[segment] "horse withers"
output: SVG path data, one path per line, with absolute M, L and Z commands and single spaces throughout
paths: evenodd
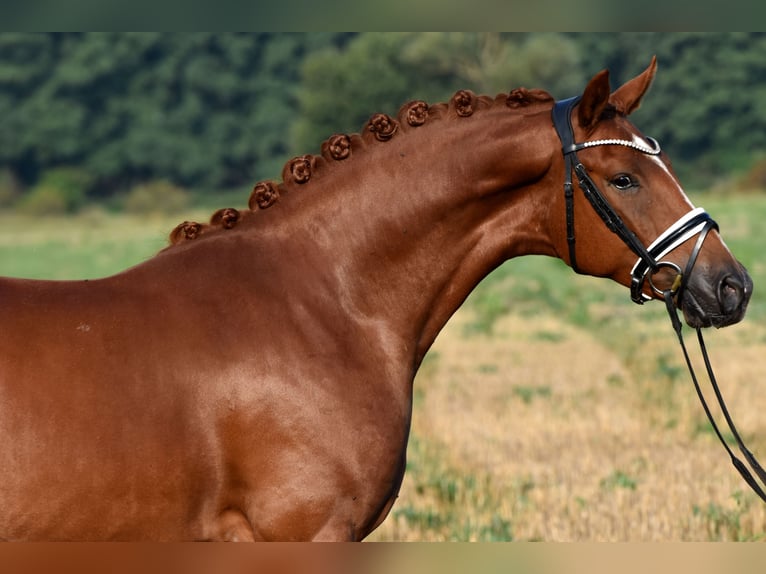
M 490 99 L 462 89 L 446 103 L 408 102 L 395 117 L 376 113 L 358 134 L 335 134 L 323 144 L 321 154 L 296 157 L 286 164 L 281 181 L 261 181 L 253 188 L 248 209 L 222 209 L 208 223 L 184 222 L 171 232 L 171 245 L 147 261 L 109 278 L 79 281 L 0 280 L 0 537 L 12 540 L 361 540 L 383 521 L 395 501 L 404 471 L 415 373 L 439 331 L 482 278 L 507 259 L 531 253 L 559 257 L 586 274 L 610 278 L 638 291 L 642 299 L 657 298 L 672 285 L 695 249 L 696 231 L 679 238 L 677 231 L 693 209 L 663 154 L 629 122 L 655 75 L 655 60 L 644 72 L 611 93 L 607 72 L 598 73 L 565 112 L 573 144 L 598 143 L 565 150 L 552 117 L 553 97 L 541 90 L 517 89 Z M 677 303 L 693 326 L 721 326 L 741 321 L 753 286 L 750 279 L 713 228 L 696 254 L 696 264 Z M 561 185 L 579 175 L 578 164 L 637 243 L 626 242 L 578 187 Z M 635 286 L 638 244 L 655 258 Z M 665 234 L 676 238 L 663 254 L 647 249 Z

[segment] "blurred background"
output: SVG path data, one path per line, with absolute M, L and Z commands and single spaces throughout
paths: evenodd
M 734 417 L 757 457 L 766 458 L 766 364 L 764 360 L 766 301 L 760 288 L 766 275 L 766 34 L 760 33 L 325 33 L 167 34 L 145 33 L 0 33 L 0 271 L 1 275 L 56 279 L 96 278 L 139 263 L 164 247 L 174 224 L 186 219 L 207 220 L 214 208 L 244 206 L 255 181 L 279 178 L 284 163 L 295 154 L 318 153 L 321 142 L 335 132 L 357 132 L 373 112 L 395 113 L 408 100 L 446 101 L 459 88 L 492 95 L 520 86 L 546 89 L 559 99 L 579 94 L 592 74 L 608 67 L 614 87 L 643 71 L 654 54 L 659 60 L 658 75 L 640 110 L 631 117 L 641 130 L 659 140 L 695 204 L 706 207 L 720 225 L 723 236 L 754 277 L 756 291 L 744 323 L 709 335 L 712 358 Z M 661 305 L 634 306 L 623 287 L 571 273 L 559 260 L 520 258 L 502 266 L 482 283 L 441 334 L 418 375 L 408 469 L 398 503 L 373 540 L 765 540 L 766 513 L 730 465 L 703 416 Z
M 656 53 L 661 67 L 651 95 L 635 118 L 639 126 L 662 142 L 687 186 L 712 186 L 726 180 L 741 189 L 766 185 L 766 108 L 763 104 L 766 75 L 766 34 L 756 33 L 292 33 L 202 34 L 107 33 L 9 34 L 0 35 L 0 205 L 32 213 L 74 212 L 93 202 L 116 207 L 139 208 L 138 188 L 163 182 L 179 193 L 213 195 L 226 190 L 246 188 L 260 178 L 278 178 L 287 156 L 317 151 L 321 141 L 336 131 L 357 131 L 373 112 L 394 113 L 408 98 L 442 102 L 461 87 L 492 95 L 520 86 L 545 88 L 559 99 L 576 94 L 593 74 L 609 67 L 615 85 L 640 72 Z

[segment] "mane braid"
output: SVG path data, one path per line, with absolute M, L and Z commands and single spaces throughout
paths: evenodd
M 220 230 L 229 230 L 234 228 L 243 220 L 278 203 L 290 189 L 306 185 L 326 165 L 347 160 L 357 151 L 369 145 L 388 142 L 403 132 L 420 127 L 430 121 L 437 121 L 451 117 L 458 120 L 471 117 L 478 111 L 504 106 L 516 111 L 554 103 L 554 98 L 544 90 L 520 88 L 513 89 L 509 94 L 498 94 L 495 98 L 475 94 L 469 90 L 458 90 L 448 102 L 430 105 L 422 100 L 413 100 L 402 105 L 395 118 L 383 113 L 374 113 L 358 134 L 336 133 L 322 143 L 320 156 L 306 155 L 294 157 L 285 164 L 282 171 L 282 183 L 269 180 L 257 182 L 252 189 L 248 202 L 248 211 L 242 212 L 233 208 L 218 209 L 212 216 L 208 225 L 192 221 L 185 221 L 176 226 L 169 235 L 170 246 L 204 237 Z

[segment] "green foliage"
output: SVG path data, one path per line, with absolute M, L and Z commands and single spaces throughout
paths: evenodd
M 542 386 L 536 387 L 536 386 L 514 385 L 512 389 L 513 394 L 521 399 L 524 403 L 528 405 L 532 403 L 533 399 L 538 398 L 549 398 L 552 394 L 552 389 L 548 386 Z
M 99 194 L 129 188 L 133 183 L 162 177 L 186 186 L 215 188 L 242 184 L 264 174 L 259 164 L 271 167 L 272 157 L 286 154 L 286 130 L 296 105 L 291 89 L 299 80 L 299 65 L 307 48 L 332 42 L 335 35 L 310 36 L 299 34 L 226 34 L 70 33 L 5 35 L 0 40 L 0 162 L 13 167 L 26 182 L 33 183 L 45 168 L 57 164 L 81 165 L 99 178 Z
M 494 325 L 496 320 L 508 313 L 510 309 L 510 304 L 508 294 L 499 290 L 487 291 L 481 298 L 476 298 L 474 302 L 475 316 L 473 320 L 467 324 L 464 329 L 466 335 L 475 334 L 492 334 Z
M 30 192 L 18 206 L 21 212 L 30 215 L 60 215 L 68 211 L 65 199 L 55 188 L 44 186 L 37 186 Z
M 22 191 L 20 183 L 12 170 L 5 168 L 0 168 L 0 208 L 8 206 L 14 203 L 19 197 Z
M 81 169 L 72 167 L 59 167 L 45 171 L 39 181 L 22 200 L 19 207 L 26 213 L 37 215 L 51 215 L 69 213 L 73 213 L 83 206 L 86 198 L 86 194 L 91 184 L 92 178 L 87 172 Z
M 717 503 L 709 502 L 707 506 L 693 505 L 693 515 L 704 519 L 708 535 L 710 540 L 746 541 L 750 539 L 742 536 L 741 520 L 750 506 L 750 501 L 744 497 L 742 491 L 736 491 L 731 495 L 736 504 L 736 508 L 727 508 Z M 762 537 L 755 537 L 755 539 L 762 539 Z
M 636 124 L 645 132 L 658 139 L 673 160 L 684 181 L 699 185 L 709 184 L 727 172 L 745 170 L 749 165 L 752 154 L 766 149 L 766 108 L 763 104 L 766 93 L 766 36 L 762 33 L 692 33 L 592 34 L 573 37 L 593 63 L 593 71 L 606 67 L 614 72 L 615 85 L 630 78 L 647 64 L 652 54 L 657 54 L 660 69 L 649 96 L 635 115 Z
M 744 191 L 748 192 L 766 189 L 766 158 L 756 158 L 752 163 L 739 180 L 737 187 L 738 191 Z
M 321 141 L 338 131 L 357 132 L 373 112 L 395 113 L 400 105 L 413 98 L 444 102 L 460 87 L 492 95 L 520 86 L 545 88 L 559 98 L 578 94 L 591 74 L 608 66 L 615 86 L 641 71 L 654 53 L 659 57 L 660 71 L 650 96 L 634 117 L 638 126 L 661 141 L 686 184 L 708 184 L 732 172 L 745 173 L 766 149 L 766 37 L 761 33 L 348 33 L 11 33 L 0 35 L 0 168 L 12 171 L 19 182 L 17 192 L 39 194 L 31 203 L 69 209 L 53 191 L 34 191 L 44 172 L 61 165 L 76 166 L 95 176 L 86 192 L 88 199 L 126 192 L 140 182 L 164 179 L 193 190 L 248 187 L 257 179 L 278 178 L 289 155 L 316 152 Z M 763 187 L 762 178 L 754 177 L 754 184 Z
M 685 376 L 686 370 L 684 366 L 678 361 L 675 353 L 667 352 L 663 352 L 656 357 L 656 373 L 658 377 L 667 381 L 671 384 L 674 384 Z
M 618 469 L 600 482 L 601 489 L 612 490 L 619 488 L 631 490 L 636 490 L 638 484 L 637 480 L 626 473 Z
M 437 32 L 433 33 L 367 33 L 359 35 L 342 48 L 335 47 L 307 56 L 303 66 L 303 76 L 298 95 L 301 116 L 293 125 L 293 151 L 316 150 L 322 140 L 339 131 L 354 132 L 375 112 L 395 114 L 400 106 L 408 100 L 445 101 L 459 88 L 467 88 L 479 93 L 496 94 L 520 85 L 531 87 L 543 85 L 562 90 L 570 90 L 581 84 L 578 53 L 572 41 L 561 34 L 530 35 L 518 34 Z
M 173 214 L 177 213 L 189 205 L 189 195 L 186 190 L 166 180 L 159 180 L 136 185 L 128 193 L 124 199 L 123 208 L 125 212 L 133 214 L 148 214 L 152 213 Z
M 432 536 L 454 541 L 513 541 L 513 530 L 511 522 L 500 509 L 500 501 L 490 495 L 492 478 L 482 473 L 478 475 L 461 473 L 445 462 L 444 447 L 412 435 L 408 448 L 407 475 L 414 485 L 415 495 L 425 503 L 412 506 L 402 503 L 393 508 L 392 515 L 397 519 L 403 519 L 409 527 L 419 530 Z M 473 516 L 467 518 L 462 510 L 472 508 Z M 535 485 L 527 485 L 521 494 L 525 493 Z

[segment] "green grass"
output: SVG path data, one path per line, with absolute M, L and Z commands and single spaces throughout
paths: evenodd
M 111 275 L 143 261 L 167 246 L 167 237 L 172 228 L 181 220 L 181 216 L 155 216 L 145 217 L 109 214 L 99 210 L 91 210 L 78 216 L 60 217 L 28 217 L 5 213 L 0 216 L 0 275 L 42 279 L 90 279 Z
M 414 494 L 418 500 L 418 504 L 400 503 L 393 508 L 391 520 L 399 523 L 402 531 L 415 531 L 420 533 L 423 539 L 438 539 L 456 541 L 513 541 L 512 522 L 498 510 L 499 501 L 486 494 L 493 491 L 489 475 L 466 474 L 462 469 L 455 468 L 446 463 L 447 458 L 444 446 L 434 444 L 413 436 L 410 441 L 408 452 L 407 480 L 412 481 Z M 471 507 L 472 511 L 469 516 L 461 510 Z
M 552 393 L 551 388 L 547 386 L 537 387 L 533 387 L 518 385 L 513 385 L 512 390 L 513 394 L 522 400 L 526 404 L 531 404 L 535 398 L 549 398 Z
M 718 504 L 709 503 L 705 506 L 694 505 L 693 514 L 703 518 L 707 527 L 710 539 L 715 540 L 725 539 L 737 541 L 754 541 L 763 540 L 763 536 L 752 536 L 742 537 L 741 519 L 750 506 L 749 500 L 744 497 L 742 491 L 732 493 L 732 497 L 736 502 L 736 508 L 732 509 L 725 508 Z
M 638 481 L 623 471 L 617 470 L 601 481 L 601 487 L 608 490 L 611 489 L 621 488 L 635 491 L 638 485 Z

